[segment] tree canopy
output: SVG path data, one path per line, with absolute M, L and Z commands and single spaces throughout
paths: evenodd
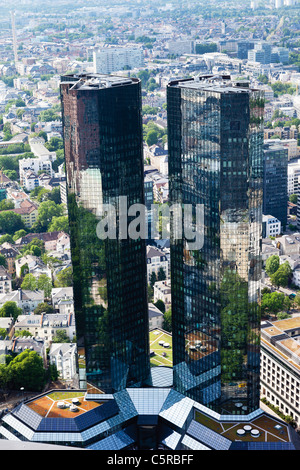
M 13 301 L 8 301 L 4 303 L 4 304 L 0 309 L 0 317 L 13 317 L 14 320 L 16 320 L 18 316 L 22 314 L 22 309 L 16 306 L 18 305 Z
M 164 319 L 163 326 L 164 330 L 169 331 L 167 332 L 172 332 L 172 313 L 171 309 L 168 309 L 164 314 Z
M 38 289 L 44 292 L 44 296 L 48 299 L 51 295 L 52 289 L 52 280 L 45 274 L 41 274 L 38 279 L 37 284 Z
M 29 273 L 27 274 L 26 274 L 21 285 L 21 288 L 24 290 L 29 290 L 33 291 L 37 289 L 38 286 L 37 281 L 37 280 L 33 274 Z
M 47 200 L 40 203 L 38 210 L 38 214 L 37 221 L 33 228 L 37 229 L 40 232 L 47 232 L 50 224 L 51 224 L 54 217 L 61 217 L 64 213 L 64 209 L 63 205 L 57 204 L 53 201 Z
M 62 270 L 57 274 L 55 282 L 54 281 L 55 287 L 68 287 L 72 286 L 73 281 L 72 268 L 73 267 L 69 267 Z
M 269 276 L 273 275 L 278 269 L 280 265 L 280 261 L 279 256 L 275 255 L 271 255 L 266 261 L 266 265 L 265 268 L 266 272 Z
M 288 262 L 286 262 L 281 265 L 280 266 L 270 277 L 272 284 L 277 287 L 281 286 L 284 287 L 288 286 L 289 281 L 292 275 L 292 270 Z
M 6 388 L 18 390 L 22 387 L 28 391 L 41 391 L 46 382 L 46 372 L 43 366 L 43 361 L 36 351 L 32 351 L 27 349 L 11 360 L 7 365 L 1 364 L 0 375 L 0 384 L 1 388 Z
M 6 211 L 8 212 L 1 212 L 0 215 L 0 231 L 3 233 L 10 234 L 12 235 L 17 231 L 25 228 L 25 225 L 20 215 L 15 213 L 11 211 Z
M 267 312 L 275 314 L 285 309 L 288 309 L 290 305 L 288 297 L 286 297 L 283 293 L 277 292 L 273 292 L 271 293 L 266 293 L 262 295 L 261 306 L 262 312 L 266 313 Z

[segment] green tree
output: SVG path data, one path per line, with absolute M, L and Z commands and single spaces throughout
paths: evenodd
M 17 171 L 13 170 L 4 170 L 3 172 L 7 178 L 8 178 L 12 181 L 16 181 L 18 179 L 18 175 Z
M 295 304 L 299 307 L 300 307 L 300 294 L 297 294 L 295 298 L 294 299 Z
M 155 272 L 152 272 L 150 278 L 150 286 L 153 288 L 155 282 L 157 281 L 157 277 Z
M 268 76 L 264 74 L 262 74 L 258 76 L 258 80 L 264 84 L 268 84 L 269 80 L 268 81 Z
M 37 136 L 42 138 L 46 141 L 44 142 L 47 143 L 47 138 L 48 140 L 47 134 L 46 132 L 41 130 L 41 131 L 38 132 Z
M 23 114 L 25 113 L 25 109 L 20 108 L 16 111 L 18 112 L 16 113 L 18 118 L 21 119 L 22 119 Z
M 38 279 L 37 284 L 38 289 L 43 291 L 44 293 L 45 298 L 50 298 L 52 290 L 52 282 L 50 278 L 45 274 L 41 274 Z
M 0 338 L 4 339 L 7 335 L 7 332 L 5 328 L 0 328 Z
M 34 314 L 37 315 L 39 315 L 43 313 L 54 313 L 54 309 L 52 306 L 45 302 L 41 302 L 34 310 Z
M 59 373 L 57 369 L 56 364 L 49 364 L 47 373 L 50 380 L 54 382 L 58 379 L 59 375 Z
M 42 202 L 48 200 L 48 195 L 50 194 L 50 190 L 46 189 L 47 188 L 40 187 L 41 189 L 39 190 L 37 195 L 36 198 L 38 202 Z
M 0 255 L 0 265 L 4 267 L 7 267 L 7 261 L 5 256 L 1 254 Z
M 293 95 L 295 93 L 296 89 L 292 84 L 287 82 L 286 83 L 280 82 L 282 81 L 278 81 L 274 83 L 271 83 L 271 88 L 273 89 L 274 93 L 274 97 L 277 97 L 283 94 L 289 94 Z
M 38 285 L 37 280 L 31 273 L 29 273 L 25 275 L 23 282 L 22 281 L 21 288 L 24 290 L 30 290 L 32 291 L 37 290 Z
M 149 283 L 147 286 L 147 295 L 148 303 L 151 303 L 153 300 L 153 296 L 154 292 L 153 288 Z
M 261 305 L 262 312 L 268 312 L 276 314 L 277 313 L 283 309 L 284 309 L 285 301 L 285 295 L 282 293 L 277 292 L 273 292 L 271 293 L 267 293 L 262 296 Z
M 57 204 L 61 204 L 61 200 L 60 189 L 59 187 L 56 187 L 52 189 L 48 195 L 48 200 L 51 200 Z
M 216 52 L 217 50 L 217 44 L 213 42 L 209 43 L 196 43 L 195 48 L 196 55 L 197 54 L 202 54 L 210 52 Z
M 14 241 L 12 235 L 7 234 L 0 237 L 0 244 L 7 243 L 13 243 Z
M 279 256 L 275 255 L 271 255 L 266 261 L 266 264 L 265 269 L 267 274 L 270 276 L 275 273 L 278 269 L 280 265 L 280 260 Z
M 72 286 L 73 281 L 72 268 L 73 267 L 69 267 L 64 269 L 57 274 L 55 282 L 54 281 L 55 287 L 68 287 Z
M 52 167 L 55 172 L 59 171 L 58 170 L 58 167 L 65 161 L 64 154 L 64 149 L 58 149 L 56 152 L 56 160 L 52 163 Z
M 57 330 L 55 335 L 52 340 L 53 343 L 69 343 L 70 341 L 69 336 L 68 338 L 67 334 L 65 330 Z
M 23 253 L 24 257 L 26 255 L 31 255 L 35 256 L 40 257 L 42 253 L 42 251 L 39 246 L 33 245 L 31 245 L 29 249 L 25 250 Z
M 261 292 L 261 295 L 263 295 L 267 293 L 271 293 L 271 291 L 268 287 L 264 287 Z
M 270 276 L 271 283 L 275 286 L 278 287 L 280 286 L 284 287 L 288 286 L 289 281 L 292 275 L 292 270 L 288 262 L 284 262 L 278 269 L 275 273 Z
M 49 151 L 56 151 L 64 148 L 63 139 L 58 137 L 51 137 L 49 141 L 47 143 L 46 141 L 45 147 L 48 148 Z
M 32 337 L 33 335 L 33 334 L 26 330 L 22 330 L 20 331 L 16 331 L 14 334 L 15 337 Z
M 26 105 L 26 103 L 20 98 L 18 98 L 15 102 L 16 107 L 25 107 Z
M 23 248 L 21 250 L 23 256 L 29 254 L 36 256 L 41 256 L 45 251 L 44 242 L 36 237 L 32 239 L 30 243 L 29 243 Z
M 46 253 L 42 255 L 42 261 L 51 269 L 52 273 L 55 267 L 55 266 L 63 264 L 62 263 L 60 259 L 50 256 Z
M 67 216 L 61 216 L 59 217 L 54 217 L 48 228 L 48 232 L 61 231 L 68 233 L 69 229 L 69 221 Z
M 158 141 L 158 135 L 157 131 L 153 129 L 148 132 L 146 138 L 146 142 L 149 147 L 157 143 Z
M 163 329 L 169 332 L 172 332 L 172 313 L 171 309 L 168 309 L 164 314 Z
M 15 233 L 12 238 L 13 238 L 14 243 L 15 242 L 20 238 L 24 237 L 27 233 L 26 230 L 22 229 L 15 232 Z
M 277 320 L 282 320 L 286 319 L 291 318 L 291 315 L 286 312 L 280 312 L 275 316 L 277 316 Z
M 161 266 L 158 271 L 157 278 L 158 281 L 161 281 L 166 279 L 166 274 L 163 268 Z
M 13 389 L 20 389 L 20 387 L 24 387 L 25 390 L 36 391 L 42 390 L 46 382 L 46 374 L 45 370 L 43 366 L 43 361 L 41 357 L 34 351 L 29 350 L 25 350 L 11 361 L 7 367 L 9 371 L 10 377 L 10 387 Z
M 41 112 L 39 116 L 39 121 L 43 122 L 47 122 L 61 120 L 61 118 L 57 113 L 56 111 L 52 109 L 48 109 Z
M 59 217 L 63 216 L 64 211 L 64 207 L 61 205 L 55 204 L 55 202 L 53 201 L 47 200 L 49 201 L 43 201 L 39 206 L 38 211 L 38 215 L 36 224 L 33 226 L 36 228 L 41 232 L 46 232 L 48 229 L 48 227 L 52 221 L 53 217 Z
M 10 371 L 9 371 L 7 366 L 6 361 L 7 356 L 2 355 L 1 357 L 0 355 L 0 388 L 5 389 L 5 390 L 8 389 L 8 385 L 10 381 Z
M 11 210 L 9 209 L 14 209 L 14 204 L 12 200 L 5 199 L 1 201 L 0 202 L 0 211 Z
M 46 189 L 41 186 L 39 186 L 35 187 L 31 192 L 30 190 L 30 197 L 33 198 L 37 198 L 37 197 L 41 191 L 45 190 L 43 189 Z
M 158 112 L 158 108 L 156 107 L 152 107 L 148 105 L 144 105 L 142 109 L 142 113 L 143 115 L 147 114 L 156 115 Z
M 5 233 L 13 235 L 17 230 L 24 229 L 25 227 L 24 223 L 20 215 L 15 213 L 11 211 L 6 211 L 8 212 L 1 212 L 0 215 L 0 232 Z
M 22 309 L 18 307 L 16 303 L 12 301 L 8 301 L 4 303 L 4 304 L 0 309 L 0 317 L 13 317 L 14 321 L 15 320 L 19 317 L 18 316 L 22 314 Z
M 291 194 L 289 197 L 289 201 L 293 203 L 293 204 L 297 204 L 297 196 L 298 198 L 297 194 Z

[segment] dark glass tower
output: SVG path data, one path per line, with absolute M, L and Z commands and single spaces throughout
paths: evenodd
M 74 297 L 78 352 L 78 365 L 80 385 L 86 388 L 86 382 L 95 386 L 107 393 L 113 393 L 130 386 L 141 386 L 149 375 L 149 353 L 146 260 L 145 240 L 120 236 L 119 221 L 122 216 L 119 197 L 128 197 L 125 209 L 136 203 L 144 204 L 141 98 L 140 80 L 92 74 L 62 76 L 61 92 L 68 200 L 74 287 Z M 116 209 L 116 239 L 109 237 L 102 239 L 98 236 L 99 221 L 102 217 L 103 204 L 109 204 Z
M 277 143 L 271 140 L 269 140 L 264 142 L 264 175 L 263 179 L 264 183 L 263 192 L 263 214 L 275 217 L 280 220 L 283 228 L 285 228 L 287 224 L 287 203 L 288 199 L 287 188 L 288 184 L 287 179 L 288 157 L 288 149 Z
M 232 83 L 229 76 L 217 77 L 208 76 L 170 82 L 167 90 L 169 151 L 170 204 L 204 205 L 204 241 L 201 249 L 189 250 L 185 238 L 181 240 L 171 239 L 171 260 L 174 388 L 220 414 L 247 414 L 259 407 L 260 343 L 260 312 L 258 302 L 260 293 L 263 153 L 263 126 L 264 98 L 260 91 L 248 89 L 247 83 Z

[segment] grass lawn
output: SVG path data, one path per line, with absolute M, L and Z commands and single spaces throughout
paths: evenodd
M 75 398 L 84 397 L 84 393 L 83 393 L 79 391 L 75 392 L 65 391 L 67 392 L 60 391 L 58 392 L 53 392 L 48 395 L 51 399 L 55 401 L 59 400 L 70 399 Z
M 172 336 L 162 332 L 159 330 L 155 330 L 150 332 L 150 351 L 154 351 L 155 355 L 151 356 L 150 360 L 151 366 L 158 366 L 163 365 L 173 367 L 172 344 Z M 158 344 L 160 341 L 164 341 L 165 343 L 169 343 L 170 347 L 166 348 Z M 155 334 L 156 331 L 159 334 Z M 164 357 L 162 353 L 165 353 Z

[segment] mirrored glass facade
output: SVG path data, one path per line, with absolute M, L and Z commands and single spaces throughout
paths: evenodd
M 185 239 L 171 241 L 171 260 L 174 386 L 178 391 L 221 414 L 247 414 L 259 407 L 260 319 L 259 305 L 261 266 L 262 189 L 263 164 L 263 123 L 264 99 L 261 92 L 249 89 L 245 84 L 231 84 L 230 77 L 192 79 L 170 82 L 167 89 L 169 150 L 169 170 L 170 204 L 203 204 L 204 214 L 204 243 L 200 250 L 190 250 Z
M 263 191 L 263 214 L 275 216 L 281 223 L 284 230 L 287 224 L 288 180 L 288 149 L 281 144 L 272 142 L 272 140 L 268 140 L 264 142 L 264 175 L 263 180 L 264 184 Z
M 121 212 L 119 197 L 126 201 L 125 209 L 136 203 L 144 204 L 141 102 L 141 88 L 139 80 L 93 74 L 63 76 L 61 83 L 61 95 L 67 181 L 68 202 L 74 289 L 74 298 L 78 351 L 78 368 L 80 384 L 84 389 L 87 382 L 110 394 L 131 386 L 142 385 L 149 375 L 149 354 L 146 261 L 145 240 L 122 237 L 119 232 Z M 103 203 L 114 206 L 116 217 L 116 238 L 100 239 L 97 229 L 103 214 Z M 127 227 L 131 220 L 128 216 Z

